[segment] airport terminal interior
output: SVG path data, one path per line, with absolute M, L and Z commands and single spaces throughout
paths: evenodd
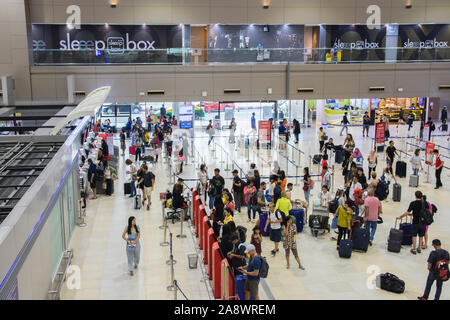
M 0 5 L 0 225 L 0 300 L 234 300 L 407 300 L 450 300 L 447 282 L 450 244 L 450 134 L 447 123 L 450 91 L 450 0 L 1 0 Z

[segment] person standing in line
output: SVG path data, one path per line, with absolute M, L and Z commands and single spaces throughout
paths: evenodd
M 431 117 L 429 117 L 428 120 L 428 122 L 426 123 L 429 127 L 429 132 L 428 141 L 431 141 L 431 137 L 433 130 L 434 132 L 436 128 L 434 122 L 433 122 Z
M 415 192 L 415 200 L 411 202 L 406 212 L 396 219 L 401 219 L 406 216 L 412 215 L 412 242 L 413 247 L 410 251 L 412 254 L 421 253 L 421 248 L 422 250 L 424 245 L 423 240 L 426 230 L 426 225 L 421 221 L 422 215 L 422 211 L 426 205 L 423 200 L 423 193 L 419 190 Z M 419 238 L 419 242 L 416 253 L 416 241 L 417 235 Z
M 261 234 L 261 230 L 259 226 L 255 226 L 252 230 L 253 232 L 251 237 L 251 241 L 250 243 L 255 246 L 255 249 L 258 255 L 261 255 L 262 251 L 261 245 L 263 240 Z
M 235 208 L 240 214 L 241 210 L 242 202 L 243 188 L 244 190 L 243 182 L 239 176 L 238 175 L 238 170 L 234 169 L 232 173 L 233 175 L 232 189 L 234 201 L 235 201 Z
M 281 240 L 281 224 L 283 220 L 282 216 L 280 215 L 283 214 L 275 211 L 275 206 L 273 203 L 269 203 L 269 216 L 266 222 L 266 224 L 263 231 L 267 232 L 267 228 L 270 223 L 271 230 L 270 228 L 270 240 L 275 243 L 274 244 L 274 248 L 271 252 L 272 255 L 275 255 L 279 250 L 279 243 Z
M 413 175 L 418 175 L 419 169 L 422 170 L 424 170 L 423 169 L 420 157 L 420 149 L 415 149 L 414 155 L 411 157 L 410 162 L 412 165 Z
M 128 270 L 131 276 L 133 276 L 134 272 L 133 270 L 138 268 L 139 263 L 140 259 L 140 243 L 139 241 L 141 236 L 139 227 L 136 224 L 136 220 L 134 216 L 130 216 L 128 220 L 128 224 L 125 228 L 122 237 L 126 242 L 126 251 L 128 263 Z
M 260 300 L 258 290 L 260 280 L 259 273 L 262 264 L 262 260 L 257 254 L 255 246 L 251 244 L 248 244 L 244 253 L 249 254 L 250 257 L 247 265 L 237 269 L 242 273 L 247 275 L 247 277 L 244 289 L 245 296 L 245 300 L 249 300 L 253 296 L 255 300 Z
M 96 188 L 96 182 L 97 168 L 96 166 L 90 158 L 89 157 L 88 162 L 89 166 L 88 173 L 87 177 L 90 184 L 90 186 L 93 192 L 93 197 L 90 199 L 97 199 Z
M 319 143 L 319 151 L 321 151 L 325 142 L 324 137 L 326 135 L 324 130 L 322 126 L 321 128 L 320 126 L 318 135 Z
M 441 120 L 442 122 L 446 122 L 447 120 L 447 106 L 443 106 L 443 109 L 441 111 Z
M 126 137 L 126 136 L 124 128 L 122 128 L 120 134 L 120 144 L 122 152 L 121 156 L 123 156 L 125 155 L 126 145 L 126 141 L 125 143 Z
M 331 190 L 331 183 L 332 175 L 330 171 L 328 170 L 328 166 L 324 166 L 323 169 L 324 172 L 322 180 L 322 187 L 326 187 L 328 191 Z
M 251 122 L 251 130 L 254 134 L 256 131 L 256 122 L 255 113 L 252 113 Z
M 147 125 L 147 131 L 150 132 L 152 131 L 152 119 L 150 113 L 149 113 L 146 119 Z
M 236 123 L 235 118 L 232 118 L 230 126 L 230 130 L 229 143 L 235 144 L 235 133 L 237 128 L 237 124 Z
M 444 161 L 441 160 L 441 155 L 440 155 L 438 150 L 436 149 L 434 150 L 433 151 L 433 155 L 436 157 L 435 164 L 436 169 L 435 172 L 436 181 L 436 185 L 435 189 L 438 189 L 443 186 L 441 180 L 441 176 L 442 170 L 444 166 Z
M 439 268 L 440 265 L 448 265 L 450 259 L 448 251 L 441 248 L 441 242 L 439 239 L 435 239 L 432 241 L 432 245 L 435 250 L 431 252 L 427 261 L 429 271 L 423 296 L 417 298 L 420 300 L 428 300 L 432 285 L 436 280 L 436 289 L 435 296 L 434 300 L 439 300 L 442 290 L 443 281 L 440 275 Z
M 289 259 L 291 250 L 298 264 L 298 265 L 301 270 L 305 270 L 301 263 L 300 259 L 298 255 L 296 239 L 297 235 L 297 231 L 296 224 L 293 223 L 293 216 L 287 216 L 286 226 L 283 227 L 284 235 L 283 248 L 285 249 L 286 261 L 286 268 L 289 269 L 290 267 L 290 263 Z
M 153 190 L 154 192 L 155 179 L 155 175 L 149 170 L 148 166 L 144 164 L 143 166 L 144 172 L 143 177 L 140 179 L 139 184 L 143 183 L 144 189 L 144 193 L 142 201 L 143 206 L 147 197 L 148 202 L 147 205 L 147 210 L 150 210 L 151 200 L 151 194 Z
M 208 147 L 212 141 L 214 137 L 215 132 L 212 122 L 212 120 L 209 120 L 209 123 L 206 130 L 209 136 Z
M 343 126 L 340 133 L 340 136 L 342 136 L 342 134 L 345 128 L 346 131 L 346 134 L 348 134 L 348 127 L 349 121 L 347 117 L 348 112 L 345 112 L 342 120 L 341 123 Z
M 208 179 L 209 181 L 208 176 L 206 168 L 206 164 L 202 164 L 201 163 L 200 168 L 198 173 L 199 183 L 201 187 L 201 190 L 204 195 L 205 203 L 206 201 L 207 187 Z
M 131 191 L 129 198 L 136 196 L 136 187 L 137 173 L 137 169 L 136 167 L 130 159 L 128 159 L 124 162 L 129 166 L 129 170 L 126 171 L 126 174 L 130 174 L 129 179 Z
M 257 190 L 253 184 L 253 180 L 251 178 L 248 182 L 247 186 L 244 187 L 244 193 L 247 206 L 248 216 L 248 222 L 252 222 L 250 221 L 255 220 L 257 208 Z M 253 211 L 253 219 L 251 214 L 252 210 Z
M 360 204 L 356 202 L 354 190 L 357 189 L 361 189 L 362 191 L 362 186 L 359 182 L 358 180 L 358 176 L 356 175 L 357 176 L 353 176 L 352 181 L 349 188 L 349 200 L 352 206 L 352 208 L 356 215 L 357 217 L 359 214 L 359 206 Z
M 164 118 L 166 115 L 166 110 L 164 105 L 164 103 L 160 109 L 160 118 Z
M 309 206 L 309 201 L 311 189 L 311 185 L 312 183 L 311 177 L 309 173 L 309 168 L 305 166 L 304 170 L 303 185 L 304 183 L 303 188 L 305 199 Z
M 301 131 L 300 128 L 300 124 L 298 120 L 294 119 L 293 120 L 293 132 L 296 140 L 295 143 L 297 144 L 299 141 L 299 135 Z
M 390 117 L 386 116 L 383 121 L 384 121 L 385 125 L 385 140 L 386 140 L 390 137 L 390 133 L 389 126 L 390 125 L 389 118 Z
M 135 147 L 135 153 L 136 161 L 141 161 L 142 159 L 142 143 L 141 139 L 139 135 L 137 135 L 136 138 L 134 145 Z
M 377 160 L 377 154 L 375 149 L 371 149 L 370 153 L 368 157 L 368 167 L 369 177 L 371 176 L 371 172 L 374 171 L 376 172 Z
M 215 167 L 214 174 L 214 175 L 210 181 L 209 191 L 208 194 L 210 198 L 209 201 L 209 206 L 211 210 L 214 208 L 214 202 L 216 197 L 221 197 L 223 188 L 224 188 L 225 184 L 224 178 L 220 175 L 220 169 L 216 168 Z
M 275 206 L 275 210 L 279 210 L 285 214 L 287 218 L 288 215 L 289 217 L 289 212 L 291 209 L 291 202 L 286 196 L 286 191 L 282 191 L 281 193 L 281 197 L 276 201 Z
M 344 205 L 345 206 L 339 206 L 337 210 L 338 219 L 337 220 L 338 233 L 337 244 L 337 250 L 339 250 L 340 242 L 346 235 L 348 233 L 350 236 L 351 228 L 351 223 L 353 216 L 353 211 L 351 207 L 352 205 L 350 200 L 347 200 Z
M 368 111 L 366 111 L 363 117 L 363 137 L 368 137 L 370 125 L 370 118 L 368 114 Z
M 109 164 L 105 159 L 104 164 L 104 177 L 106 185 L 106 195 L 111 196 L 112 194 L 112 190 L 113 180 L 112 175 L 113 177 L 112 169 L 109 165 Z
M 364 207 L 365 215 L 364 213 L 365 228 L 370 231 L 370 238 L 369 243 L 372 247 L 372 243 L 377 229 L 379 215 L 383 214 L 382 213 L 382 206 L 380 200 L 374 196 L 374 189 L 370 188 L 368 191 L 368 195 L 364 201 Z

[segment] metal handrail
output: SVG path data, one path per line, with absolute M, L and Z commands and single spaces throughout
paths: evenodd
M 50 295 L 54 294 L 54 300 L 59 300 L 60 298 L 60 294 L 62 287 L 63 283 L 65 280 L 65 276 L 66 274 L 72 258 L 73 256 L 73 249 L 71 249 L 64 252 L 69 254 L 67 255 L 69 256 L 63 256 L 62 260 L 65 259 L 67 259 L 67 263 L 65 267 L 63 272 L 57 272 L 56 276 L 60 276 L 59 284 L 58 285 L 56 290 L 50 291 L 47 293 Z

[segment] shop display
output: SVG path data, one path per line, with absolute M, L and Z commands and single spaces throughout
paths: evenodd
M 378 122 L 382 121 L 383 118 L 387 116 L 391 122 L 397 122 L 401 116 L 406 122 L 411 109 L 417 120 L 421 118 L 424 111 L 424 99 L 415 97 L 416 98 L 389 98 L 379 99 L 378 105 L 372 103 L 371 108 L 376 108 L 375 115 L 375 121 Z M 411 106 L 414 104 L 414 107 Z

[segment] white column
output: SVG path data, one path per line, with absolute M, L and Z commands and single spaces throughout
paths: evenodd
M 316 109 L 316 122 L 320 122 L 321 123 L 325 121 L 325 102 L 327 102 L 323 99 L 319 99 L 321 100 L 317 100 Z

